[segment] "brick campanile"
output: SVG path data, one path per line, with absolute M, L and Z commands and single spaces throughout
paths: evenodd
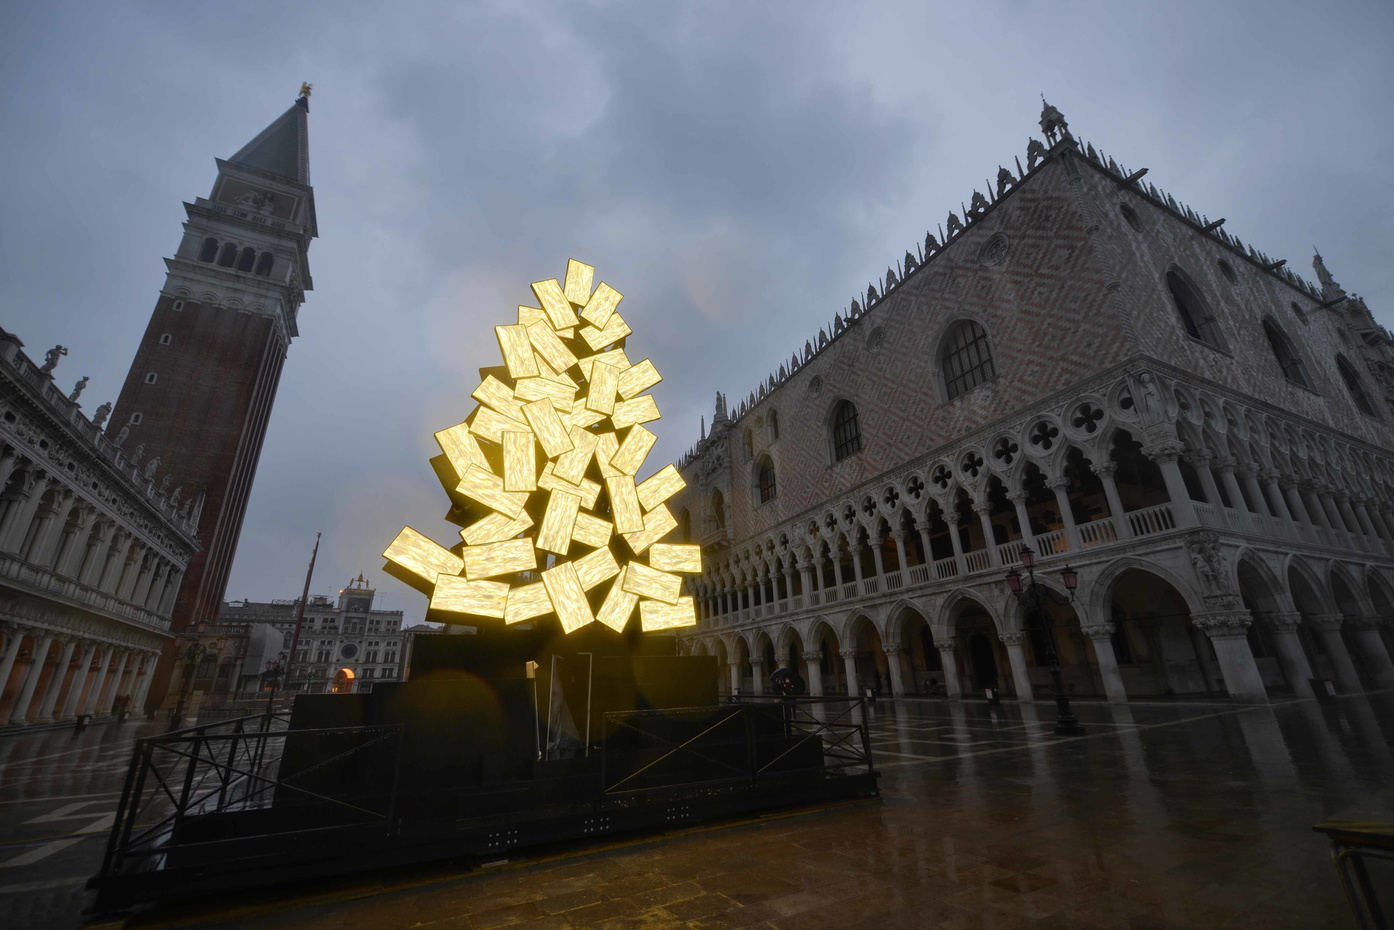
M 306 252 L 317 231 L 308 159 L 308 86 L 290 108 L 228 160 L 217 159 L 217 176 L 208 197 L 185 204 L 184 234 L 174 257 L 166 259 L 166 280 L 113 412 L 109 434 L 127 433 L 121 444 L 128 454 L 141 445 L 146 459 L 156 458 L 197 511 L 200 550 L 191 560 L 173 611 L 174 631 L 216 618 L 228 578 L 287 350 L 296 334 L 298 311 L 312 283 Z M 149 692 L 148 707 L 160 707 L 172 685 L 177 646 L 168 644 Z

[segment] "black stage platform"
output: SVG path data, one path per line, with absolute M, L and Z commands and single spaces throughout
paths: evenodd
M 458 856 L 490 856 L 525 846 L 654 829 L 837 798 L 876 794 L 876 779 L 860 703 L 782 700 L 717 703 L 715 658 L 675 656 L 672 637 L 619 635 L 601 627 L 564 637 L 528 630 L 416 637 L 409 682 L 380 683 L 367 695 L 298 695 L 291 714 L 251 717 L 141 740 L 136 746 L 102 870 L 92 881 L 100 913 L 150 902 Z

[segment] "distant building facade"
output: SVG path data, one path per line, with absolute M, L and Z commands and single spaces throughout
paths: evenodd
M 79 404 L 85 377 L 68 393 L 56 386 L 54 371 L 67 350 L 55 346 L 41 365 L 28 357 L 19 338 L 0 329 L 0 638 L 0 725 L 46 724 L 71 719 L 80 714 L 103 715 L 124 704 L 140 709 L 153 679 L 157 658 L 171 640 L 171 614 L 182 579 L 198 549 L 198 502 L 181 494 L 159 461 L 138 444 L 115 441 L 100 431 L 109 403 L 89 419 Z
M 686 649 L 719 657 L 726 687 L 759 692 L 774 665 L 795 668 L 812 693 L 961 694 L 993 685 L 1022 699 L 1049 695 L 1048 655 L 1052 632 L 1069 692 L 1119 701 L 1142 695 L 1226 694 L 1239 700 L 1264 700 L 1270 691 L 1310 695 L 1314 678 L 1346 691 L 1394 686 L 1394 344 L 1361 299 L 1342 290 L 1317 255 L 1313 285 L 1235 236 L 1071 135 L 1058 111 L 1047 106 L 1023 167 L 999 169 L 996 186 L 942 226 L 731 409 L 719 394 L 712 429 L 679 464 L 688 486 L 671 504 L 682 536 L 703 546 L 704 576 L 689 586 L 699 605 L 699 626 L 682 634 Z M 1025 614 L 1005 582 L 1026 546 L 1037 555 L 1036 577 L 1051 590 L 1044 624 Z M 1066 591 L 1061 571 L 1078 571 L 1078 591 Z
M 166 278 L 106 429 L 125 448 L 142 447 L 202 509 L 198 550 L 190 562 L 172 614 L 174 632 L 184 633 L 216 619 L 226 586 L 282 370 L 306 292 L 312 287 L 307 251 L 318 230 L 308 154 L 308 91 L 306 87 L 292 106 L 228 160 L 217 159 L 217 176 L 208 195 L 186 204 L 183 235 L 173 257 L 166 259 Z M 150 691 L 151 704 L 172 704 L 167 692 L 182 688 L 176 674 L 182 653 L 171 645 L 165 652 Z
M 322 595 L 312 596 L 306 605 L 297 653 L 283 690 L 311 693 L 359 693 L 371 691 L 374 682 L 400 680 L 405 661 L 403 611 L 374 609 L 375 593 L 361 574 L 338 593 L 337 599 Z M 222 644 L 215 654 L 206 656 L 195 675 L 193 688 L 216 692 L 260 690 L 266 682 L 263 675 L 272 664 L 289 657 L 299 600 L 224 602 L 216 625 L 205 632 L 204 641 Z

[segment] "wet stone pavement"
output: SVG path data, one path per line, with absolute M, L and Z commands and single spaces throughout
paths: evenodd
M 1054 706 L 920 701 L 882 702 L 869 713 L 873 748 L 882 777 L 882 797 L 660 837 L 630 838 L 596 849 L 530 859 L 525 856 L 484 868 L 367 878 L 144 915 L 130 924 L 263 928 L 668 928 L 1013 928 L 1354 927 L 1323 837 L 1311 831 L 1313 823 L 1346 812 L 1394 814 L 1394 692 L 1342 698 L 1332 707 L 1305 700 L 1253 707 L 1218 703 L 1075 704 L 1089 735 L 1064 740 L 1051 735 Z M 4 763 L 0 770 L 0 859 L 21 857 L 41 846 L 26 836 L 78 832 L 115 807 L 115 799 L 133 726 L 84 735 L 93 745 L 54 761 Z M 0 927 L 73 926 L 86 896 L 74 878 L 97 868 L 102 841 L 91 835 L 26 866 L 0 861 Z M 0 760 L 17 741 L 44 739 L 36 734 L 0 738 Z M 33 822 L 56 812 L 75 819 Z

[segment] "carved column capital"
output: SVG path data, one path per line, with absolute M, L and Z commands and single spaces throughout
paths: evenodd
M 1340 612 L 1332 613 L 1313 614 L 1307 617 L 1307 621 L 1314 629 L 1324 632 L 1338 632 L 1346 619 Z
M 1363 616 L 1346 620 L 1346 625 L 1355 630 L 1377 630 L 1382 624 L 1382 618 L 1376 615 L 1363 615 Z
M 960 521 L 960 516 L 956 510 L 942 512 L 942 518 L 947 525 L 952 529 L 958 525 Z
M 1092 471 L 1101 479 L 1111 477 L 1117 472 L 1117 463 L 1110 460 L 1100 462 L 1091 466 Z
M 1069 478 L 1063 475 L 1047 479 L 1046 486 L 1052 490 L 1063 489 L 1068 490 L 1069 484 Z
M 998 632 L 998 639 L 1005 645 L 1019 645 L 1026 639 L 1026 634 L 1021 631 Z
M 1192 615 L 1191 619 L 1194 625 L 1212 639 L 1244 637 L 1252 621 L 1246 610 Z
M 1290 632 L 1296 630 L 1302 619 L 1302 615 L 1298 612 L 1282 612 L 1262 615 L 1263 622 L 1271 629 L 1280 632 Z
M 1142 452 L 1159 464 L 1174 463 L 1184 450 L 1183 444 L 1175 440 L 1163 440 L 1143 447 Z
M 952 655 L 955 649 L 955 643 L 951 640 L 943 643 L 936 641 L 935 644 L 937 650 L 944 655 Z
M 823 654 L 821 650 L 812 650 L 805 652 L 803 657 L 805 662 L 819 662 L 823 659 Z
M 885 644 L 884 651 L 888 658 L 893 658 L 900 655 L 903 650 L 901 644 L 895 643 Z
M 1095 623 L 1081 624 L 1081 629 L 1084 635 L 1092 640 L 1097 640 L 1110 638 L 1115 631 L 1115 624 L 1111 622 L 1103 622 L 1101 623 Z

